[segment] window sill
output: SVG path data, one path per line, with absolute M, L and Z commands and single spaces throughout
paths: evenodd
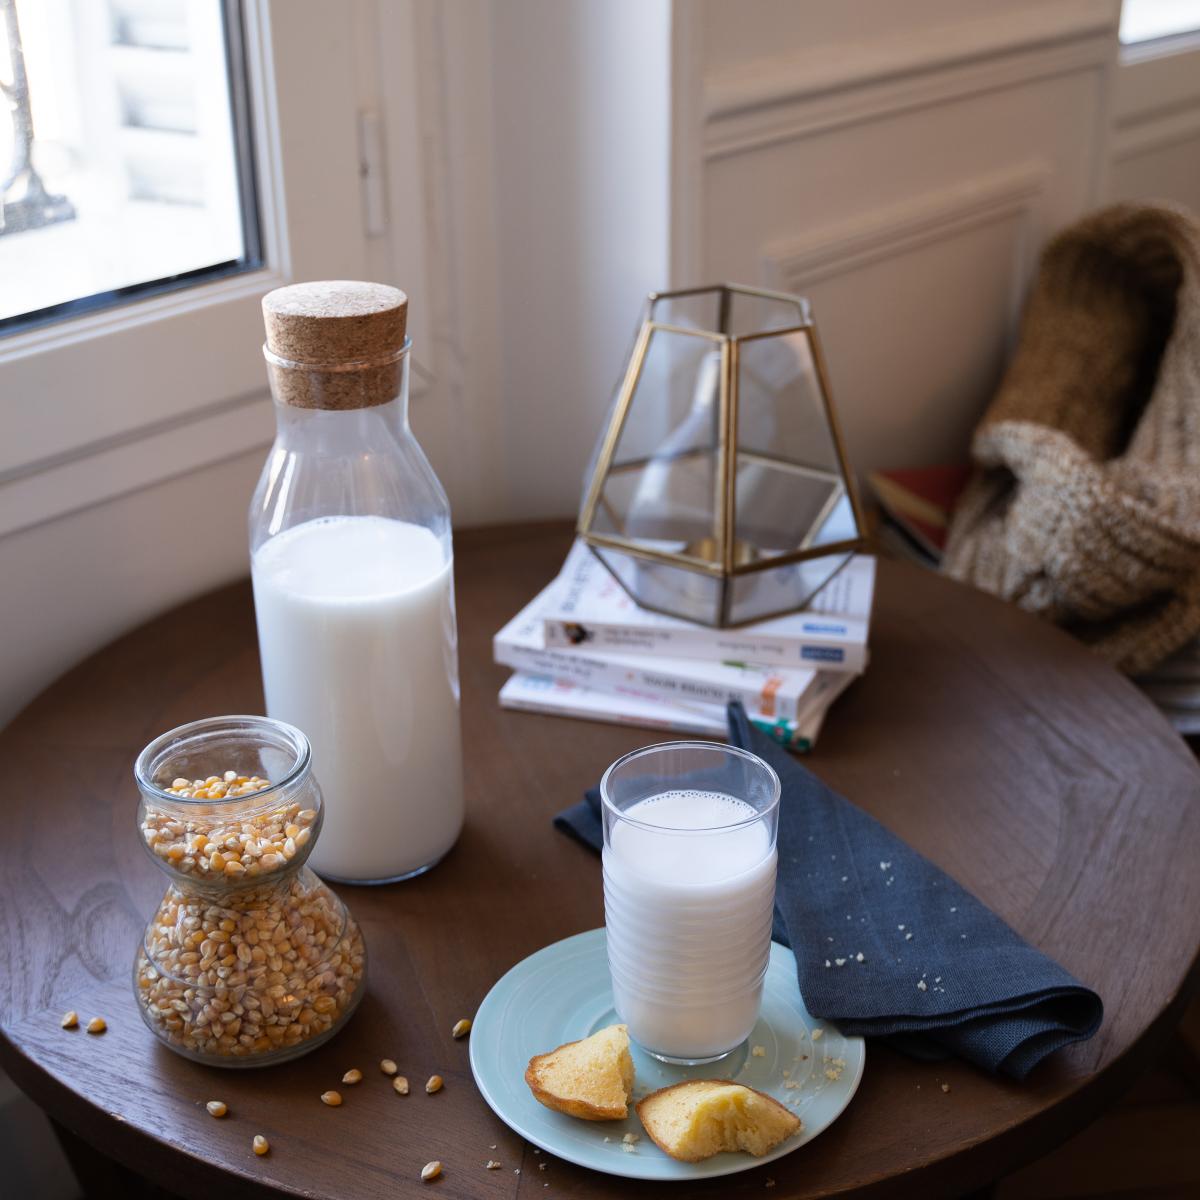
M 66 193 L 79 212 L 75 219 L 38 229 L 0 236 L 0 318 L 12 317 L 116 289 L 169 278 L 190 271 L 237 259 L 241 253 L 240 238 L 214 229 L 212 217 L 206 210 L 158 202 L 130 200 L 108 205 L 85 189 L 71 188 Z

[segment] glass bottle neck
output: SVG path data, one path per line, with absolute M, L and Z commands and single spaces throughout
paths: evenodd
M 386 365 L 393 373 L 388 389 L 372 385 L 369 396 L 349 390 L 344 377 L 362 374 L 379 381 L 379 366 L 340 372 L 344 383 L 332 385 L 320 398 L 344 402 L 317 406 L 294 401 L 308 399 L 312 392 L 307 383 L 284 377 L 284 373 L 340 374 L 287 364 L 271 363 L 272 388 L 276 401 L 277 433 L 249 510 L 251 554 L 255 554 L 264 542 L 297 525 L 325 517 L 377 516 L 425 527 L 443 541 L 449 553 L 450 517 L 447 498 L 408 424 L 407 354 Z M 374 403 L 348 402 L 369 397 Z
M 277 444 L 331 457 L 386 451 L 412 436 L 408 421 L 408 347 L 395 363 L 358 370 L 325 371 L 321 368 L 272 364 L 271 379 L 277 423 Z M 386 390 L 380 384 L 386 379 Z
M 337 411 L 321 409 L 301 408 L 288 404 L 276 403 L 277 444 L 290 448 L 303 447 L 307 452 L 331 456 L 340 456 L 385 451 L 412 436 L 408 420 L 408 401 L 406 388 L 389 402 L 369 407 Z
M 278 432 L 281 439 L 302 438 L 332 447 L 344 443 L 350 446 L 370 445 L 385 436 L 392 440 L 408 434 L 408 376 L 410 343 L 406 340 L 402 348 L 385 358 L 367 362 L 346 362 L 326 366 L 287 361 L 264 349 L 276 411 Z

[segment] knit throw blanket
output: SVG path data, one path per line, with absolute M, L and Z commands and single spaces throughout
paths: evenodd
M 1098 212 L 1066 230 L 1048 245 L 1025 313 L 1019 343 L 1002 383 L 973 438 L 972 454 L 978 469 L 960 502 L 951 526 L 943 570 L 1062 625 L 1122 670 L 1134 674 L 1147 670 L 1200 633 L 1200 224 L 1179 210 L 1123 204 Z

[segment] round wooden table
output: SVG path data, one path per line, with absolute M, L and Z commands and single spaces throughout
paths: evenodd
M 758 1192 L 773 1178 L 773 1196 L 949 1195 L 975 1188 L 1037 1156 L 1083 1125 L 1133 1079 L 1182 1013 L 1200 937 L 1200 772 L 1185 746 L 1131 684 L 1060 632 L 992 599 L 910 566 L 881 561 L 870 670 L 836 703 L 810 766 L 936 862 L 1103 997 L 1107 1016 L 1097 1037 L 1051 1057 L 1025 1084 L 989 1077 L 962 1063 L 919 1064 L 872 1044 L 861 1089 L 845 1114 L 815 1142 L 765 1168 L 698 1186 L 636 1185 L 538 1155 L 491 1113 L 471 1081 L 467 1045 L 449 1032 L 511 965 L 546 944 L 604 923 L 599 862 L 550 824 L 622 752 L 660 739 L 653 732 L 501 711 L 495 698 L 506 672 L 491 663 L 491 635 L 557 571 L 571 535 L 562 523 L 465 532 L 456 539 L 468 822 L 455 851 L 428 876 L 389 888 L 340 888 L 363 928 L 371 954 L 368 996 L 342 1035 L 302 1060 L 258 1071 L 217 1071 L 176 1057 L 151 1038 L 134 1007 L 130 986 L 131 956 L 165 884 L 136 841 L 132 759 L 156 733 L 203 715 L 262 710 L 250 587 L 239 583 L 187 604 L 112 644 L 55 683 L 0 736 L 0 1064 L 62 1128 L 170 1191 L 186 1197 L 291 1195 L 336 1200 L 405 1196 L 716 1196 Z M 105 1036 L 62 1031 L 58 1016 L 67 1009 L 108 1019 Z M 398 1098 L 376 1066 L 391 1057 L 416 1086 Z M 420 1183 L 421 1165 L 438 1158 L 446 1167 L 438 1184 Z M 435 1072 L 447 1081 L 441 1094 L 425 1096 L 420 1084 Z M 358 1064 L 367 1076 L 357 1087 L 341 1087 L 341 1074 Z M 217 1122 L 202 1105 L 221 1097 L 231 1114 Z M 317 1097 L 339 1086 L 346 1103 L 331 1110 Z M 254 1133 L 270 1138 L 269 1157 L 251 1154 Z

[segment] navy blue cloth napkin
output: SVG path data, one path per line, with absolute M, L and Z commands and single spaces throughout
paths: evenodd
M 833 1021 L 844 1033 L 885 1038 L 905 1052 L 929 1059 L 957 1055 L 985 1069 L 1022 1079 L 1052 1051 L 1095 1034 L 1104 1014 L 1100 997 L 1027 942 L 965 889 L 864 812 L 840 796 L 750 724 L 740 703 L 729 705 L 730 742 L 768 761 L 782 782 L 775 939 L 794 949 L 801 992 L 812 1015 Z M 555 826 L 597 851 L 603 846 L 599 791 L 593 788 L 583 801 L 555 817 Z

